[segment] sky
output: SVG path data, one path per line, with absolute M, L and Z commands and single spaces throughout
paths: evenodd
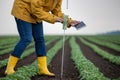
M 70 16 L 73 20 L 77 20 L 85 22 L 87 26 L 79 30 L 76 30 L 76 29 L 72 27 L 66 30 L 65 33 L 66 34 L 74 34 L 72 35 L 79 34 L 77 35 L 84 34 L 96 34 L 103 33 L 111 31 L 120 30 L 120 0 L 68 0 L 68 10 L 67 7 L 67 1 L 65 0 L 63 0 L 62 7 L 62 12 Z M 18 35 L 18 34 L 15 21 L 13 16 L 11 14 L 11 10 L 13 5 L 13 1 L 15 0 L 0 0 L 0 35 Z M 43 23 L 44 29 L 44 34 L 50 34 L 48 35 L 59 34 L 63 34 L 64 32 L 62 28 L 63 25 L 60 23 L 51 24 L 46 22 Z

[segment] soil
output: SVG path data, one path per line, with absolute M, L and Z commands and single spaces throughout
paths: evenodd
M 30 64 L 35 61 L 36 58 L 37 60 L 36 53 L 34 53 L 30 54 L 29 56 L 27 56 L 21 60 L 20 59 L 15 68 L 16 71 L 17 69 L 18 68 L 24 66 L 26 66 Z M 6 67 L 7 66 L 2 66 L 4 67 L 0 68 L 0 78 L 3 77 L 7 76 L 4 74 Z M 56 44 L 57 40 L 53 42 L 48 45 L 47 45 L 46 49 L 47 51 Z M 1 58 L 4 59 L 5 59 L 9 57 L 9 54 L 5 53 L 7 54 L 4 54 L 4 57 L 3 54 Z M 26 50 L 32 48 L 33 46 L 31 48 L 31 46 L 26 49 Z M 36 79 L 35 78 L 35 80 L 36 80 Z
M 74 63 L 70 57 L 71 57 L 70 51 L 71 51 L 70 47 L 68 43 L 68 41 L 66 41 L 65 49 L 64 62 L 63 75 L 61 79 L 61 63 L 62 59 L 61 61 L 62 53 L 62 49 L 60 49 L 54 57 L 52 61 L 48 67 L 51 72 L 55 73 L 55 77 L 51 77 L 43 76 L 38 75 L 31 78 L 31 80 L 81 80 L 79 78 L 79 74 L 77 69 L 75 67 Z
M 21 60 L 20 59 L 15 68 L 16 71 L 17 69 L 18 68 L 24 66 L 26 66 L 32 63 L 36 58 L 36 57 L 35 53 L 32 53 L 32 54 L 28 56 Z M 2 66 L 4 67 L 0 68 L 0 77 L 5 77 L 4 71 L 5 73 L 6 66 Z
M 114 42 L 115 41 L 110 41 L 103 38 L 96 38 L 99 40 L 103 40 L 107 42 L 114 43 L 112 44 L 120 45 L 120 41 Z M 114 38 L 114 37 L 113 36 L 113 38 Z
M 68 41 L 66 41 L 65 44 L 65 48 L 64 63 L 64 73 L 62 79 L 61 78 L 61 63 L 62 49 L 60 49 L 54 57 L 49 66 L 48 67 L 51 72 L 55 73 L 56 76 L 54 77 L 40 76 L 38 75 L 31 78 L 31 80 L 80 80 L 78 71 L 75 67 L 74 63 L 71 58 L 71 53 L 70 55 L 71 50 L 70 45 L 69 46 Z M 81 42 L 77 37 L 76 40 L 76 41 L 79 45 L 80 46 L 83 53 L 86 58 L 90 60 L 94 65 L 95 63 L 96 68 L 97 66 L 101 72 L 107 77 L 112 78 L 110 79 L 115 79 L 119 77 L 120 77 L 120 66 L 117 65 L 112 63 L 105 59 L 104 59 L 96 53 L 93 50 L 82 43 Z M 28 65 L 32 63 L 36 58 L 36 54 L 34 53 L 26 57 L 19 61 L 15 69 L 16 69 L 25 65 Z M 4 73 L 6 66 L 5 66 L 1 68 L 0 69 L 0 77 L 4 77 L 5 76 Z M 54 44 L 58 41 L 55 41 L 51 43 L 52 44 L 47 45 L 47 52 L 52 46 L 53 48 Z M 114 54 L 114 50 L 113 52 L 110 53 Z M 101 48 L 103 48 L 102 45 Z
M 111 54 L 116 56 L 120 56 L 120 52 L 117 51 L 113 49 L 100 45 L 90 41 L 91 40 L 84 39 L 87 41 L 93 44 L 97 45 L 97 46 L 105 51 L 106 51 Z
M 24 66 L 26 66 L 30 64 L 35 61 L 36 58 L 37 60 L 36 53 L 34 53 L 30 54 L 29 56 L 27 56 L 21 60 L 20 59 L 15 68 L 16 71 L 17 69 L 18 68 Z M 5 73 L 6 66 L 4 66 L 0 68 L 0 78 L 3 77 L 5 77 L 4 71 Z M 58 41 L 55 41 L 53 42 L 45 48 L 48 50 Z M 5 59 L 9 57 L 9 54 L 5 53 L 7 54 L 2 55 L 2 57 L 0 58 Z M 26 49 L 26 50 L 32 48 L 34 46 L 31 46 Z
M 0 55 L 0 60 L 3 60 L 9 57 L 10 53 L 14 52 L 13 51 L 9 51 L 11 52 L 8 52 L 2 55 Z M 25 49 L 27 50 L 33 47 L 34 46 L 30 46 Z
M 110 79 L 115 79 L 119 77 L 120 77 L 120 66 L 112 63 L 105 59 L 104 59 L 95 52 L 90 48 L 82 43 L 77 37 L 76 41 L 79 45 L 83 53 L 83 55 L 93 63 L 94 63 L 95 66 L 98 67 L 101 72 L 107 77 L 112 78 Z
M 6 53 L 2 55 L 0 55 L 0 61 L 1 61 L 9 57 L 10 54 L 8 54 L 12 52 L 7 52 L 9 53 Z

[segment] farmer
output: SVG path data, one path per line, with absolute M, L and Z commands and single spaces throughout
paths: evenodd
M 62 23 L 63 21 L 63 15 L 64 15 L 61 10 L 61 8 L 62 0 L 15 0 L 14 3 L 12 10 L 12 14 L 15 18 L 15 19 L 17 26 L 18 31 L 20 38 L 20 40 L 15 47 L 9 58 L 7 66 L 5 73 L 7 75 L 11 74 L 15 72 L 14 69 L 21 55 L 25 49 L 32 40 L 32 36 L 33 36 L 35 43 L 35 49 L 37 56 L 39 70 L 39 74 L 42 75 L 51 76 L 55 76 L 55 74 L 50 72 L 49 71 L 47 67 L 46 50 L 44 38 L 43 29 L 43 25 L 42 21 L 45 21 L 52 24 L 58 22 Z M 75 26 L 80 23 L 80 21 L 74 20 L 73 20 L 70 18 L 69 17 L 68 26 L 69 28 L 71 25 Z

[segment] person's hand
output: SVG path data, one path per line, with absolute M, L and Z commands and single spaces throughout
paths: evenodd
M 74 20 L 71 22 L 71 26 L 76 27 L 80 22 L 81 21 Z
M 56 21 L 57 22 L 63 23 L 64 20 L 62 18 L 58 17 Z

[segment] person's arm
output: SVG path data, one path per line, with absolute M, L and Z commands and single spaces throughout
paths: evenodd
M 61 17 L 63 20 L 64 14 L 64 12 L 63 14 L 61 9 L 62 1 L 62 0 L 59 0 L 59 1 L 54 9 L 51 11 L 53 15 L 54 14 L 56 16 Z M 68 27 L 70 27 L 72 22 L 72 20 L 73 19 L 69 18 L 68 23 Z
M 43 9 L 42 4 L 43 6 L 44 2 L 43 0 L 31 0 L 31 6 L 32 14 L 36 17 L 37 17 L 39 21 L 40 18 L 40 22 L 42 20 L 46 21 L 50 23 L 55 23 L 58 18 L 58 17 L 54 15 L 49 13 L 50 12 L 45 12 Z

